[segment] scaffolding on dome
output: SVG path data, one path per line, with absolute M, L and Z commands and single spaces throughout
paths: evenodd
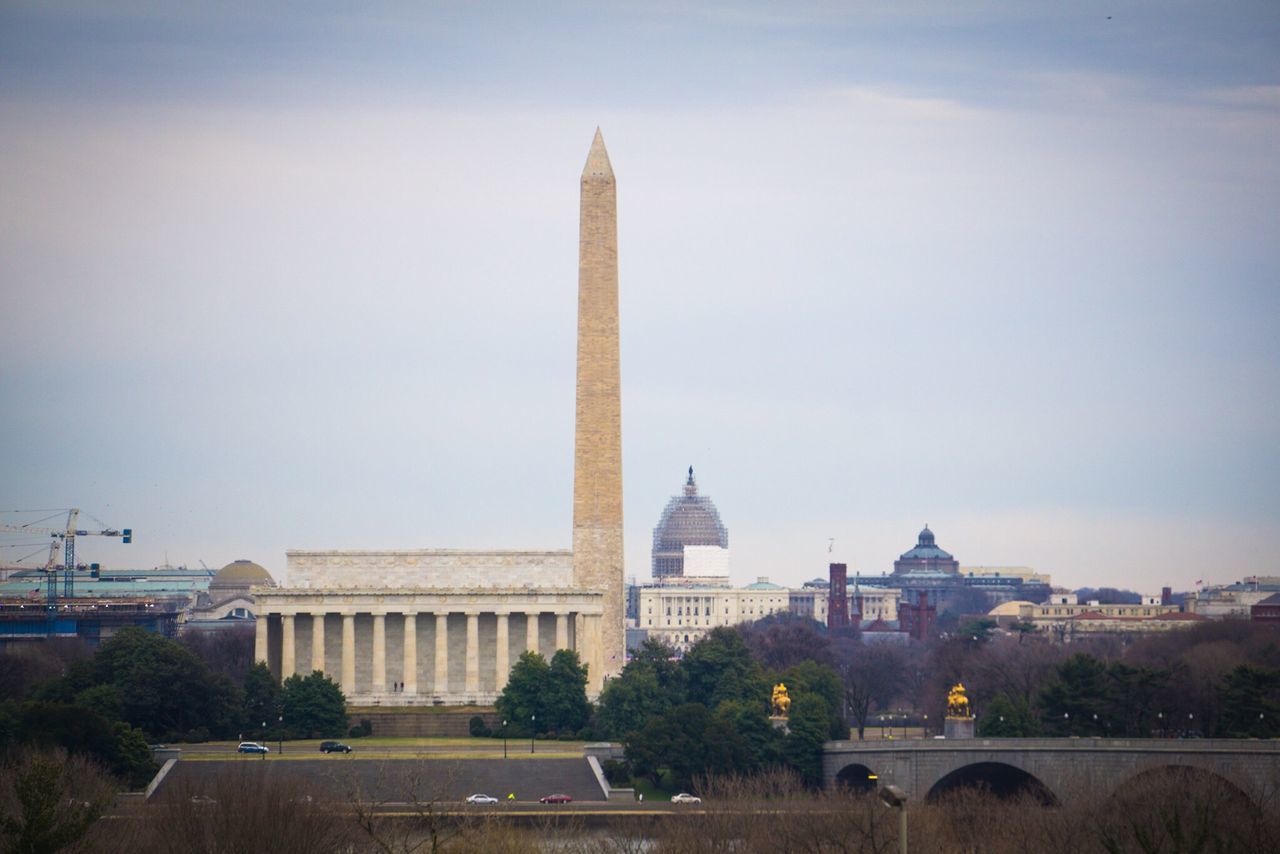
M 652 574 L 655 582 L 682 577 L 684 573 L 684 547 L 689 546 L 716 546 L 723 549 L 728 549 L 728 533 L 714 504 L 709 497 L 699 495 L 691 465 L 682 495 L 673 496 L 667 504 L 653 533 Z

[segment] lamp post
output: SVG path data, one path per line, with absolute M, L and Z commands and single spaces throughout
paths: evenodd
M 885 805 L 898 811 L 899 815 L 899 854 L 908 854 L 907 831 L 907 821 L 905 809 L 907 796 L 903 790 L 892 784 L 887 784 L 879 790 L 879 796 Z
M 504 719 L 502 722 L 503 729 L 504 749 L 504 759 L 508 758 L 508 737 L 507 728 L 508 722 Z
M 1163 714 L 1162 712 L 1158 712 L 1157 716 L 1158 720 L 1158 728 L 1161 733 L 1162 738 L 1164 734 Z
M 929 738 L 928 717 L 927 713 L 923 713 L 923 736 L 926 740 Z
M 279 752 L 282 756 L 283 752 L 283 717 L 281 713 L 278 720 L 279 722 L 279 729 L 278 733 L 279 737 Z
M 531 751 L 530 749 L 531 755 L 535 753 L 536 723 L 536 715 L 531 715 Z
M 262 726 L 263 735 L 262 739 L 265 745 L 266 739 L 266 723 L 267 722 L 263 721 L 261 726 Z M 266 753 L 265 751 L 260 754 L 264 761 L 266 757 Z

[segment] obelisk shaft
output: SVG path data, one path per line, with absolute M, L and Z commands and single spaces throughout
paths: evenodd
M 616 207 L 615 179 L 601 133 L 597 129 L 581 179 L 579 293 L 576 408 L 573 549 L 575 586 L 604 592 L 604 608 L 599 643 L 586 650 L 590 692 L 599 693 L 604 676 L 619 673 L 624 663 L 624 636 L 621 423 Z

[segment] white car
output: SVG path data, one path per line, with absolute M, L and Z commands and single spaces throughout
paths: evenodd
M 494 805 L 499 803 L 497 798 L 486 794 L 479 793 L 468 796 L 465 800 L 466 804 L 479 805 Z
M 679 793 L 671 797 L 671 802 L 677 804 L 699 804 L 702 802 L 700 797 L 687 793 Z

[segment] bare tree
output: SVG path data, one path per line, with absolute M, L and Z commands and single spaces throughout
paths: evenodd
M 102 851 L 144 851 L 167 854 L 242 852 L 248 854 L 266 849 L 283 854 L 311 854 L 348 848 L 354 836 L 348 823 L 325 803 L 325 793 L 313 784 L 268 765 L 239 763 L 223 767 L 210 778 L 184 776 L 162 788 L 156 804 L 144 808 L 135 818 L 133 835 L 118 834 Z
M 24 750 L 14 755 L 0 767 L 0 837 L 5 851 L 26 852 L 93 850 L 90 831 L 115 796 L 117 788 L 113 780 L 88 759 L 56 748 L 51 750 Z
M 458 806 L 455 796 L 460 770 L 456 763 L 384 762 L 379 764 L 371 781 L 359 775 L 350 775 L 343 778 L 346 803 L 361 834 L 374 850 L 388 854 L 410 854 L 422 850 L 437 854 L 456 842 L 461 843 L 475 823 L 469 817 L 456 815 Z
M 901 649 L 891 646 L 852 644 L 839 645 L 840 656 L 839 671 L 844 686 L 845 700 L 850 718 L 855 723 L 859 740 L 864 737 L 866 725 L 873 707 L 881 709 L 886 708 L 896 699 L 902 688 L 906 657 Z
M 180 635 L 179 642 L 203 660 L 211 671 L 225 675 L 237 685 L 242 686 L 253 661 L 255 634 L 251 625 L 246 627 L 227 630 L 205 631 L 192 631 Z

